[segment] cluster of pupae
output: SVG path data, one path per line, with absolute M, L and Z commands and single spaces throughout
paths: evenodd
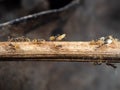
M 114 36 L 109 35 L 111 36 L 103 37 L 102 37 L 97 40 L 92 40 L 90 43 L 90 45 L 98 45 L 97 49 L 102 47 L 103 46 L 109 46 L 113 44 L 114 46 L 118 41 L 118 39 L 114 38 L 112 37 Z M 116 68 L 118 67 L 111 63 L 107 63 L 105 64 L 114 68 Z M 101 62 L 94 62 L 94 65 L 101 65 L 103 63 Z
M 24 36 L 20 36 L 22 37 L 12 38 L 8 37 L 8 41 L 11 42 L 38 42 L 45 41 L 47 40 L 41 39 L 32 39 L 32 40 L 29 38 Z M 62 41 L 66 36 L 66 34 L 61 34 L 63 35 L 51 36 L 49 37 L 49 41 Z

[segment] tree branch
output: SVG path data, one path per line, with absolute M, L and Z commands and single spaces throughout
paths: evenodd
M 93 42 L 63 42 L 53 41 L 55 42 L 49 41 L 41 41 L 39 42 L 0 42 L 0 60 L 3 61 L 16 61 L 18 60 L 23 61 L 27 60 L 38 61 L 47 61 L 66 62 L 94 62 L 111 63 L 120 63 L 120 42 L 115 42 L 108 44 L 103 44 L 97 43 L 93 41 Z

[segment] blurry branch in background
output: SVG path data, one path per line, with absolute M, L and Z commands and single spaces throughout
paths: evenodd
M 14 37 L 25 36 L 29 33 L 35 31 L 38 33 L 40 32 L 38 31 L 40 30 L 47 30 L 45 31 L 49 33 L 49 31 L 54 30 L 57 26 L 58 28 L 62 20 L 62 24 L 65 24 L 69 18 L 75 11 L 80 5 L 81 4 L 81 0 L 69 0 L 69 3 L 66 3 L 66 5 L 59 7 L 61 8 L 52 9 L 36 13 L 32 14 L 22 17 L 16 19 L 0 24 L 0 40 L 2 41 L 7 40 L 8 35 L 9 36 Z M 37 34 L 35 33 L 36 36 L 34 37 L 37 37 Z M 43 34 L 38 35 L 40 36 Z M 58 1 L 62 2 L 60 0 Z M 52 24 L 53 26 L 50 25 Z M 39 30 L 37 29 L 39 28 Z

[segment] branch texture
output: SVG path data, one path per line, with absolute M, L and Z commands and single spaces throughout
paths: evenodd
M 112 63 L 120 63 L 120 42 L 114 42 L 109 44 L 105 44 L 105 45 L 99 43 L 93 42 L 72 42 L 48 41 L 43 41 L 39 42 L 0 42 L 0 59 L 1 61 L 5 60 L 9 61 L 14 60 L 19 60 L 24 61 L 26 60 L 49 61 L 64 62 L 62 61 L 69 62 L 95 62 Z

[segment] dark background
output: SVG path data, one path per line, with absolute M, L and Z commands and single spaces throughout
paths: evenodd
M 93 64 L 89 63 L 79 63 L 67 62 L 61 63 L 53 62 L 55 63 L 49 62 L 26 62 L 28 61 L 20 62 L 11 61 L 13 62 L 0 62 L 0 90 L 119 90 L 120 88 L 120 68 L 118 63 L 118 69 L 113 69 L 113 68 L 105 65 L 105 64 L 98 66 L 94 66 Z M 98 38 L 103 36 L 112 35 L 118 38 L 119 40 L 120 36 L 119 34 L 120 24 L 120 1 L 118 0 L 82 0 L 81 4 L 80 5 L 77 10 L 73 13 L 69 19 L 62 28 L 60 27 L 55 32 L 54 30 L 48 31 L 52 34 L 66 33 L 67 35 L 66 40 L 75 41 L 81 40 L 82 41 L 90 40 Z M 0 23 L 1 23 L 17 18 L 27 15 L 47 10 L 56 9 L 60 8 L 70 3 L 70 0 L 0 0 Z M 43 33 L 43 36 L 45 36 L 44 34 L 47 33 L 47 29 L 44 33 L 41 31 L 41 35 Z M 47 37 L 42 37 L 45 38 Z

